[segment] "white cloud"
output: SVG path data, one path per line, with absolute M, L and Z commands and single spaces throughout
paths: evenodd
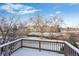
M 79 5 L 79 3 L 69 3 L 68 5 L 72 6 L 73 5 Z
M 50 14 L 49 16 L 54 16 L 54 14 Z
M 49 16 L 53 16 L 57 14 L 61 14 L 63 12 L 59 11 L 57 11 L 54 13 L 49 15 Z
M 63 13 L 61 11 L 57 11 L 54 13 L 58 14 Z
M 23 14 L 34 13 L 38 11 L 42 11 L 39 9 L 35 9 L 34 7 L 28 6 L 21 4 L 4 4 L 6 5 L 2 5 L 0 8 L 10 13 Z
M 19 14 L 25 14 L 34 13 L 38 11 L 41 11 L 39 10 L 28 10 L 30 11 L 26 10 L 22 10 L 24 11 L 20 11 Z

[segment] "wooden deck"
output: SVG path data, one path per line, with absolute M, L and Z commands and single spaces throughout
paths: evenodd
M 38 49 L 26 48 L 21 48 L 19 49 L 10 55 L 13 56 L 64 56 L 64 54 L 62 54 L 55 52 L 47 51 L 43 50 L 39 51 Z

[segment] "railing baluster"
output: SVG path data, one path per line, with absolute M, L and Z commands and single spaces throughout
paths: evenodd
M 58 51 L 60 51 L 60 47 L 59 44 L 61 43 L 58 43 Z
M 52 51 L 52 43 L 50 43 L 50 48 Z
M 55 50 L 55 41 L 54 43 L 54 52 Z
M 41 51 L 41 41 L 39 41 L 39 51 Z
M 22 41 L 24 40 L 21 40 L 21 49 L 22 47 L 23 42 Z

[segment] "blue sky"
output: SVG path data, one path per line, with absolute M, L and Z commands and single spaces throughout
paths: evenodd
M 4 14 L 5 15 L 6 13 L 6 16 L 12 14 L 17 14 L 21 16 L 23 20 L 25 20 L 29 17 L 28 16 L 34 15 L 32 14 L 40 13 L 46 16 L 50 16 L 53 15 L 57 13 L 63 15 L 63 19 L 65 23 L 69 26 L 69 25 L 72 26 L 79 24 L 79 4 L 75 3 L 22 3 L 10 4 L 6 4 L 2 3 L 1 5 L 0 3 L 0 14 Z

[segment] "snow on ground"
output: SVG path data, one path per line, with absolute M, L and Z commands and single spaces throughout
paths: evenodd
M 50 34 L 58 36 L 64 33 L 61 32 L 55 33 L 46 32 L 42 34 L 44 35 L 42 36 L 49 36 Z M 41 35 L 41 33 L 39 32 L 33 32 L 29 33 L 29 35 Z
M 65 56 L 62 54 L 60 54 L 56 52 L 47 51 L 43 50 L 40 51 L 36 49 L 26 48 L 20 48 L 20 49 L 14 52 L 11 56 Z
M 47 32 L 43 33 L 43 36 L 47 36 L 52 35 L 58 36 L 64 34 L 61 32 L 54 33 L 52 32 Z
M 41 35 L 41 33 L 39 32 L 33 32 L 29 33 L 29 35 Z

